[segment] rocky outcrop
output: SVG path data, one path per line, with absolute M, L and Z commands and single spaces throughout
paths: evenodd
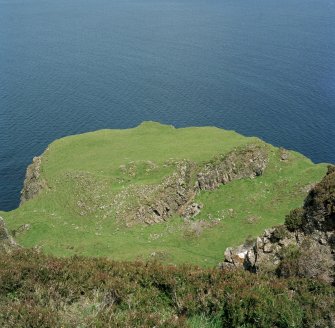
M 7 253 L 16 248 L 18 248 L 18 246 L 16 242 L 14 240 L 9 234 L 2 217 L 0 217 L 0 253 L 4 253 L 3 252 Z
M 290 156 L 289 152 L 285 149 L 281 147 L 279 150 L 280 152 L 280 157 L 281 161 L 285 161 L 284 162 L 288 161 Z
M 47 188 L 47 184 L 45 180 L 41 178 L 41 173 L 40 175 L 42 157 L 38 156 L 33 158 L 33 162 L 28 167 L 26 171 L 26 175 L 23 188 L 21 192 L 21 198 L 20 205 L 24 203 L 26 201 L 38 195 L 42 190 Z
M 158 185 L 130 185 L 115 195 L 109 204 L 100 206 L 109 206 L 115 214 L 119 218 L 128 226 L 138 223 L 144 223 L 151 224 L 161 222 L 176 214 L 190 219 L 199 214 L 202 206 L 193 202 L 197 193 L 202 190 L 211 190 L 231 181 L 244 178 L 253 178 L 262 174 L 268 164 L 268 153 L 266 143 L 256 143 L 240 147 L 224 155 L 217 156 L 209 162 L 200 165 L 189 160 L 173 161 L 175 171 Z M 21 204 L 35 197 L 43 190 L 48 188 L 47 182 L 42 178 L 41 173 L 42 156 L 34 157 L 32 164 L 28 166 L 23 188 L 21 192 Z M 130 177 L 137 176 L 137 163 L 132 162 L 128 164 L 120 166 L 120 172 Z M 144 166 L 146 174 L 158 168 L 155 163 L 148 161 L 141 165 L 140 172 Z M 80 200 L 76 203 L 82 216 L 88 212 L 85 201 Z
M 198 215 L 200 213 L 203 206 L 202 204 L 194 203 L 190 203 L 192 204 L 188 204 L 179 210 L 179 214 L 186 219 L 191 219 Z
M 148 224 L 156 223 L 164 221 L 174 214 L 178 214 L 187 218 L 191 218 L 200 213 L 201 205 L 193 203 L 196 194 L 201 190 L 211 190 L 216 188 L 231 181 L 244 178 L 253 178 L 262 174 L 267 166 L 268 160 L 268 154 L 265 145 L 252 144 L 230 152 L 226 155 L 219 156 L 215 158 L 210 162 L 200 166 L 190 161 L 182 161 L 178 163 L 176 171 L 162 182 L 152 193 L 148 192 L 146 196 L 139 200 L 140 205 L 136 211 L 135 216 L 131 221 L 144 222 Z
M 231 181 L 246 178 L 253 178 L 261 175 L 267 166 L 268 158 L 268 154 L 265 148 L 261 146 L 252 144 L 244 148 L 233 151 L 226 155 L 215 158 L 212 162 L 208 163 L 198 174 L 197 180 L 198 188 L 201 190 L 211 190 L 217 188 L 220 184 L 225 184 Z
M 136 220 L 147 223 L 148 224 L 157 223 L 165 220 L 173 214 L 177 213 L 179 209 L 195 197 L 195 190 L 193 187 L 193 177 L 196 165 L 194 163 L 187 161 L 183 161 L 178 164 L 177 169 L 172 175 L 165 179 L 156 191 L 146 199 L 142 200 L 140 206 L 136 212 Z
M 255 272 L 271 272 L 283 277 L 292 276 L 300 276 L 321 279 L 330 283 L 335 283 L 335 169 L 333 165 L 328 170 L 326 175 L 321 182 L 314 187 L 309 193 L 305 201 L 303 208 L 294 210 L 286 217 L 285 225 L 268 229 L 252 243 L 242 245 L 236 248 L 228 248 L 225 253 L 225 261 L 219 265 L 227 269 L 242 268 Z

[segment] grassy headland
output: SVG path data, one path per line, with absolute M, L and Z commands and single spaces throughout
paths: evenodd
M 24 247 L 41 247 L 45 253 L 60 256 L 82 255 L 87 256 L 106 256 L 116 260 L 127 260 L 155 258 L 170 263 L 190 263 L 211 267 L 221 261 L 226 247 L 240 244 L 248 237 L 253 237 L 261 233 L 264 228 L 283 223 L 285 215 L 292 209 L 301 206 L 310 186 L 320 180 L 326 171 L 326 164 L 315 165 L 308 158 L 289 150 L 283 159 L 282 151 L 256 138 L 248 138 L 234 132 L 211 127 L 177 129 L 173 127 L 151 122 L 146 122 L 135 128 L 124 130 L 104 130 L 63 138 L 53 142 L 43 154 L 40 173 L 47 186 L 39 195 L 21 205 L 18 209 L 5 213 L 0 213 L 4 218 L 9 229 L 15 232 L 15 238 Z M 158 185 L 175 170 L 180 161 L 187 160 L 201 166 L 218 156 L 227 154 L 248 144 L 259 145 L 267 150 L 269 162 L 262 176 L 233 181 L 214 190 L 199 192 L 193 200 L 203 206 L 199 215 L 187 222 L 176 213 L 164 222 L 149 225 L 142 223 L 127 225 L 127 213 L 137 204 L 133 191 L 146 190 Z M 27 230 L 18 228 L 25 224 L 30 226 Z

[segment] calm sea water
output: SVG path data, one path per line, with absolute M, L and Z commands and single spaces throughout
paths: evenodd
M 271 143 L 299 151 L 317 162 L 335 162 L 335 0 L 56 0 L 0 0 L 0 210 L 10 210 L 17 206 L 26 168 L 33 156 L 41 153 L 52 140 L 64 136 L 104 128 L 125 128 L 135 126 L 144 120 L 153 120 L 174 125 L 178 127 L 212 125 L 235 130 L 243 134 L 258 136 Z

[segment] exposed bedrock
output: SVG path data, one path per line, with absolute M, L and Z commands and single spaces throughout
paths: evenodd
M 214 189 L 223 184 L 225 184 L 231 181 L 246 178 L 253 178 L 262 174 L 267 165 L 268 159 L 268 154 L 265 148 L 258 145 L 249 145 L 247 147 L 233 151 L 226 155 L 219 156 L 209 163 L 207 163 L 197 176 L 197 184 L 199 189 L 204 190 L 209 190 Z
M 144 222 L 148 224 L 157 223 L 165 220 L 172 215 L 176 213 L 187 203 L 194 198 L 195 194 L 194 182 L 193 178 L 196 167 L 194 163 L 187 161 L 182 161 L 177 166 L 177 170 L 170 176 L 165 179 L 159 187 L 157 191 L 151 196 L 151 200 L 142 201 L 141 204 L 136 213 L 136 217 L 137 221 Z
M 136 221 L 144 222 L 150 224 L 160 222 L 165 220 L 174 214 L 178 214 L 189 218 L 198 214 L 202 206 L 193 202 L 196 195 L 200 190 L 209 190 L 217 188 L 222 184 L 225 184 L 231 181 L 244 178 L 253 178 L 262 174 L 267 166 L 268 160 L 268 154 L 264 145 L 249 145 L 242 148 L 236 149 L 225 155 L 219 156 L 215 158 L 210 162 L 200 166 L 190 161 L 183 161 L 178 164 L 175 172 L 163 181 L 158 190 L 151 199 L 145 202 L 141 201 L 141 204 L 136 213 Z
M 20 205 L 24 203 L 26 201 L 33 198 L 39 194 L 42 190 L 47 188 L 47 184 L 45 180 L 41 178 L 41 174 L 40 174 L 42 158 L 43 157 L 39 156 L 33 158 L 33 162 L 27 167 L 26 174 L 23 187 L 21 194 Z
M 255 272 L 271 272 L 283 277 L 292 276 L 296 276 L 316 278 L 335 284 L 335 167 L 331 166 L 323 180 L 314 187 L 309 193 L 305 201 L 303 208 L 293 210 L 286 218 L 285 225 L 268 229 L 252 243 L 247 243 L 235 248 L 228 248 L 225 252 L 225 261 L 219 266 L 230 269 L 243 268 Z
M 217 188 L 222 184 L 226 184 L 234 180 L 246 178 L 253 178 L 262 174 L 267 166 L 268 160 L 268 150 L 266 144 L 260 143 L 256 144 L 251 144 L 235 149 L 227 154 L 217 156 L 210 161 L 201 165 L 197 163 L 187 160 L 179 161 L 174 172 L 163 180 L 160 184 L 152 185 L 134 186 L 123 191 L 116 197 L 112 205 L 115 209 L 118 218 L 126 221 L 127 225 L 143 222 L 149 224 L 161 222 L 166 220 L 170 217 L 175 214 L 190 218 L 200 213 L 201 205 L 194 203 L 194 199 L 197 193 L 201 190 L 209 190 Z M 41 173 L 42 156 L 34 158 L 32 164 L 28 166 L 23 188 L 21 192 L 21 204 L 28 200 L 33 198 L 38 195 L 41 191 L 48 188 L 47 182 L 42 178 Z M 132 198 L 131 202 L 126 199 Z

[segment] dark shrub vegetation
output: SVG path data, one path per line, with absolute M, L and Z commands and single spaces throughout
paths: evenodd
M 330 327 L 335 318 L 334 287 L 314 280 L 296 278 L 280 279 L 274 277 L 252 274 L 244 271 L 226 272 L 216 269 L 205 269 L 189 266 L 168 266 L 155 262 L 146 263 L 138 262 L 115 262 L 105 259 L 97 259 L 76 257 L 63 259 L 52 257 L 26 250 L 19 250 L 10 255 L 0 255 L 0 327 L 196 327 L 283 327 Z M 196 318 L 202 318 L 202 323 L 196 324 Z
M 304 209 L 300 208 L 299 208 L 292 210 L 285 218 L 285 225 L 286 225 L 288 230 L 293 231 L 294 231 L 301 228 L 303 221 L 304 213 Z

